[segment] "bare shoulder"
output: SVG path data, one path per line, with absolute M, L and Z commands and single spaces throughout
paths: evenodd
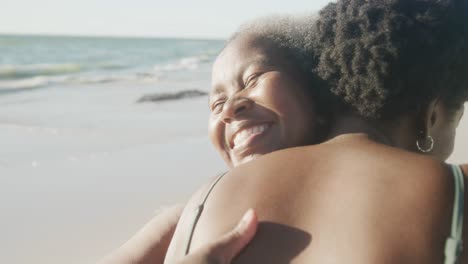
M 444 243 L 449 231 L 453 202 L 453 180 L 449 167 L 444 163 L 425 156 L 377 144 L 364 142 L 348 143 L 350 147 L 344 148 L 342 141 L 336 148 L 330 144 L 317 156 L 317 148 L 308 155 L 306 148 L 299 154 L 309 160 L 305 169 L 299 172 L 311 172 L 308 176 L 319 175 L 309 186 L 306 181 L 298 181 L 314 193 L 318 194 L 308 201 L 321 201 L 311 218 L 319 229 L 310 230 L 312 235 L 319 239 L 322 231 L 333 237 L 328 246 L 336 249 L 341 244 L 340 252 L 349 259 L 355 259 L 357 263 L 439 263 L 443 256 Z M 361 245 L 360 251 L 346 245 Z M 305 163 L 299 160 L 298 164 Z M 325 248 L 320 252 L 326 252 Z
M 346 168 L 341 169 L 353 175 L 339 174 L 337 183 L 347 183 L 340 185 L 340 191 L 333 192 L 340 194 L 336 197 L 335 204 L 343 215 L 342 217 L 330 219 L 332 225 L 337 227 L 344 226 L 343 232 L 350 232 L 354 238 L 360 240 L 369 250 L 360 251 L 372 254 L 366 257 L 380 263 L 441 263 L 437 259 L 443 259 L 443 246 L 449 230 L 453 198 L 453 179 L 450 175 L 450 170 L 445 164 L 422 156 L 409 153 L 383 149 L 378 151 L 378 155 L 371 150 L 364 154 L 352 153 Z M 354 164 L 365 164 L 360 167 Z M 359 163 L 353 159 L 360 159 Z
M 433 214 L 440 214 L 452 201 L 449 194 L 453 193 L 453 177 L 451 177 L 451 171 L 445 163 L 435 160 L 426 156 L 395 149 L 388 148 L 378 152 L 374 152 L 370 151 L 369 157 L 364 156 L 358 157 L 363 165 L 361 173 L 355 173 L 354 184 L 368 187 L 364 188 L 354 187 L 360 189 L 376 199 L 384 205 L 399 210 L 404 210 L 407 217 L 418 216 L 417 214 L 422 213 L 427 214 L 429 209 Z M 368 158 L 368 162 L 361 161 Z

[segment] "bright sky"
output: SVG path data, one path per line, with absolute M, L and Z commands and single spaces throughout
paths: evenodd
M 188 0 L 183 1 L 179 0 L 0 0 L 0 33 L 28 34 L 26 33 L 40 34 L 95 35 L 172 37 L 224 38 L 230 35 L 243 21 L 263 15 L 278 13 L 301 13 L 318 10 L 331 0 Z

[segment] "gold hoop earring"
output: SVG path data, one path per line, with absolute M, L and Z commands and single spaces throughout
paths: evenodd
M 432 136 L 427 136 L 425 140 L 428 140 L 429 142 L 429 147 L 425 149 L 421 147 L 420 142 L 419 144 L 419 140 L 416 141 L 416 145 L 419 151 L 423 153 L 427 153 L 432 151 L 434 147 L 434 138 L 433 140 Z

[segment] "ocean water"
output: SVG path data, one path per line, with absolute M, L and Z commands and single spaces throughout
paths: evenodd
M 206 69 L 222 46 L 224 41 L 210 40 L 113 38 L 45 36 L 26 36 L 0 35 L 0 93 L 59 85 L 63 86 L 76 84 L 111 83 L 153 84 L 161 80 L 186 76 Z
M 126 38 L 0 35 L 0 128 L 0 133 L 5 135 L 0 141 L 0 168 L 22 164 L 35 166 L 40 163 L 40 159 L 65 158 L 87 155 L 92 155 L 96 152 L 109 151 L 134 145 L 166 140 L 165 136 L 174 136 L 185 133 L 176 129 L 171 122 L 178 111 L 171 102 L 137 103 L 143 98 L 158 98 L 192 100 L 197 96 L 203 96 L 210 88 L 210 73 L 213 60 L 224 44 L 223 40 L 164 39 Z M 112 133 L 98 142 L 95 138 L 95 134 L 105 134 Z M 10 138 L 12 134 L 16 135 L 15 140 Z M 64 135 L 69 135 L 68 139 L 63 139 Z

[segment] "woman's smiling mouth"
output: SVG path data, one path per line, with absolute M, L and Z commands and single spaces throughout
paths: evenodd
M 270 126 L 270 124 L 265 123 L 263 124 L 262 124 L 251 126 L 241 129 L 234 134 L 231 145 L 233 150 L 237 150 L 241 148 L 244 148 L 251 144 L 254 140 L 267 131 Z

